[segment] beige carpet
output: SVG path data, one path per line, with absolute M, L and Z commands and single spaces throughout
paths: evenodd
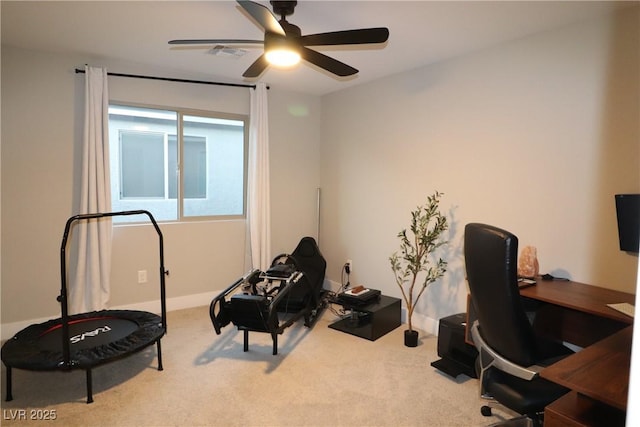
M 456 381 L 431 367 L 430 363 L 438 358 L 436 351 L 437 337 L 422 335 L 418 348 L 408 348 L 403 345 L 403 326 L 373 342 L 327 328 L 336 318 L 332 312 L 326 310 L 312 329 L 305 328 L 300 321 L 280 335 L 279 355 L 271 355 L 271 340 L 268 334 L 250 333 L 250 352 L 242 352 L 242 334 L 229 324 L 218 337 L 209 322 L 207 306 L 168 313 L 168 335 L 162 339 L 164 371 L 158 372 L 155 346 L 133 356 L 97 368 L 93 370 L 94 404 L 85 404 L 85 372 L 33 372 L 14 369 L 13 402 L 4 402 L 5 372 L 2 368 L 2 425 L 123 426 L 482 426 L 500 420 L 501 416 L 481 417 L 477 380 L 461 375 Z M 34 419 L 47 415 L 56 419 L 45 421 Z

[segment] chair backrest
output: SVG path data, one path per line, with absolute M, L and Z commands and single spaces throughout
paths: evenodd
M 319 293 L 322 288 L 326 269 L 326 262 L 320 251 L 314 238 L 310 237 L 303 237 L 294 250 L 291 255 L 295 260 L 298 267 L 305 275 L 314 293 Z
M 537 349 L 534 332 L 522 304 L 517 279 L 518 238 L 509 232 L 490 225 L 475 223 L 470 223 L 465 226 L 464 249 L 466 271 L 472 302 L 476 311 L 481 335 L 494 350 L 506 358 L 522 366 L 529 366 L 535 363 Z
M 324 280 L 326 267 L 326 262 L 319 249 L 315 240 L 311 237 L 303 237 L 291 254 L 282 254 L 273 259 L 272 266 L 268 271 L 269 272 L 280 266 L 278 264 L 283 262 L 292 265 L 295 270 L 303 273 L 302 277 L 288 290 L 285 297 L 279 302 L 277 307 L 279 312 L 297 312 L 304 308 L 310 308 L 318 304 L 319 302 Z

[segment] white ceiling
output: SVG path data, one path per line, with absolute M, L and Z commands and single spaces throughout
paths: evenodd
M 301 92 L 320 95 L 529 35 L 590 18 L 630 4 L 610 1 L 321 1 L 301 0 L 288 21 L 301 27 L 303 35 L 323 32 L 372 27 L 387 26 L 391 32 L 388 42 L 381 46 L 350 48 L 338 47 L 314 48 L 360 70 L 355 77 L 339 79 L 307 63 L 285 70 L 270 68 L 259 78 L 271 86 Z M 208 53 L 210 46 L 185 47 L 169 47 L 167 40 L 186 38 L 207 38 L 262 39 L 262 31 L 234 1 L 9 1 L 3 0 L 0 5 L 2 45 L 76 55 L 98 62 L 108 58 L 110 63 L 124 63 L 134 67 L 160 67 L 167 77 L 193 78 L 236 83 L 254 83 L 241 77 L 242 73 L 261 54 L 261 48 L 253 47 L 241 58 L 215 56 Z M 130 69 L 109 69 L 114 72 L 131 73 Z M 271 7 L 268 1 L 259 1 L 266 6 Z

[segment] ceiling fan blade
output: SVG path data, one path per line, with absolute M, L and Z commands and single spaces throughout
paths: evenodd
M 168 42 L 168 44 L 175 45 L 204 44 L 264 44 L 264 40 L 257 40 L 235 39 L 186 39 L 182 40 L 172 40 Z
M 300 41 L 303 46 L 338 45 L 368 44 L 375 43 L 383 43 L 387 41 L 389 36 L 389 30 L 383 26 L 378 28 L 373 28 L 349 30 L 306 35 L 301 37 Z
M 284 30 L 276 18 L 269 9 L 262 5 L 251 1 L 243 0 L 237 0 L 237 3 L 252 17 L 267 31 L 285 36 L 286 35 Z
M 262 74 L 269 64 L 264 54 L 262 54 L 257 60 L 253 62 L 247 70 L 243 73 L 243 77 L 250 78 L 255 78 Z
M 350 66 L 328 56 L 305 47 L 301 47 L 301 57 L 309 62 L 334 74 L 342 77 L 357 74 L 358 70 Z

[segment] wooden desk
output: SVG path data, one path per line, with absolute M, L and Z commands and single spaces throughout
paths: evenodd
M 633 324 L 633 319 L 605 305 L 607 304 L 625 302 L 635 304 L 635 295 L 610 289 L 585 284 L 571 281 L 544 281 L 538 278 L 536 285 L 524 288 L 520 290 L 521 296 L 586 313 L 592 314 L 601 318 L 607 318 L 627 324 Z
M 541 373 L 542 377 L 571 389 L 571 392 L 545 408 L 545 427 L 562 426 L 623 426 L 625 422 L 628 390 L 632 332 L 633 318 L 610 308 L 606 304 L 624 302 L 635 304 L 635 295 L 575 282 L 543 281 L 539 279 L 536 285 L 521 290 L 521 297 L 541 303 L 536 310 L 534 325 L 536 332 L 584 347 L 584 349 L 544 369 Z
M 628 327 L 542 370 L 540 376 L 582 394 L 619 409 L 626 410 L 631 356 L 632 326 Z
M 553 339 L 562 340 L 583 347 L 591 345 L 634 323 L 633 319 L 607 306 L 610 303 L 626 302 L 631 304 L 635 304 L 635 296 L 632 294 L 571 281 L 542 281 L 539 277 L 536 285 L 521 289 L 520 293 L 524 301 L 535 302 L 535 313 L 534 328 L 537 333 Z
M 628 394 L 632 336 L 633 326 L 628 327 L 542 370 L 540 374 L 542 377 L 571 389 L 571 392 L 545 408 L 545 426 L 592 426 L 596 425 L 623 426 L 625 422 Z
M 582 347 L 586 347 L 607 337 L 633 323 L 633 319 L 607 306 L 606 304 L 625 302 L 635 304 L 635 296 L 631 294 L 572 281 L 544 281 L 538 278 L 536 285 L 521 289 L 520 294 L 531 310 L 535 311 L 534 329 L 537 333 L 553 339 L 564 341 Z M 470 334 L 470 327 L 476 318 L 475 311 L 468 296 L 467 309 L 467 329 L 465 339 L 469 344 L 473 345 Z

